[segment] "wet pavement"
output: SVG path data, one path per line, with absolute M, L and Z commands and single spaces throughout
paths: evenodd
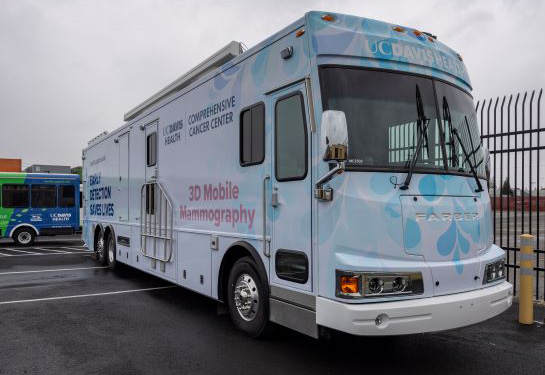
M 78 238 L 41 240 L 31 248 L 20 248 L 2 240 L 0 244 L 0 374 L 329 374 L 374 372 L 403 374 L 545 374 L 545 330 L 544 325 L 518 326 L 516 304 L 504 314 L 481 324 L 448 332 L 397 337 L 365 338 L 336 334 L 329 340 L 316 340 L 280 327 L 274 327 L 267 337 L 258 340 L 250 339 L 234 329 L 228 317 L 217 315 L 215 302 L 205 297 L 128 267 L 113 272 L 97 265 Z M 545 308 L 536 308 L 536 320 L 544 322 Z

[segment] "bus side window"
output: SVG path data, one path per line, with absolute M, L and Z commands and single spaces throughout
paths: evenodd
M 58 191 L 58 203 L 59 207 L 64 208 L 74 207 L 75 205 L 75 190 L 74 186 L 70 185 L 62 185 L 64 186 L 59 186 Z
M 56 185 L 42 184 L 33 184 L 31 187 L 31 206 L 34 208 L 52 208 L 57 206 L 57 189 Z
M 307 138 L 303 98 L 301 92 L 297 92 L 279 100 L 276 104 L 275 113 L 275 173 L 277 181 L 287 181 L 302 180 L 306 178 L 308 168 L 307 161 Z
M 4 184 L 2 187 L 2 207 L 7 208 L 25 208 L 29 206 L 29 186 L 25 184 Z
M 240 165 L 244 167 L 252 165 L 260 164 L 264 161 L 265 155 L 265 107 L 263 103 L 258 103 L 250 108 L 243 110 L 240 116 Z
M 157 155 L 157 134 L 158 133 L 154 132 L 147 136 L 146 145 L 146 158 L 147 166 L 150 167 L 156 165 Z

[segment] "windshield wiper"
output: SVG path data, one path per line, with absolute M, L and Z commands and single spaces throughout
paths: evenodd
M 406 178 L 404 182 L 400 188 L 402 190 L 407 190 L 409 187 L 419 154 L 423 143 L 426 139 L 426 148 L 429 156 L 429 145 L 427 139 L 427 131 L 430 119 L 426 117 L 424 112 L 422 100 L 418 84 L 416 86 L 416 101 L 418 118 L 417 121 L 417 127 L 420 133 L 416 147 L 415 152 L 410 163 L 408 172 Z
M 456 153 L 456 149 L 454 141 L 455 137 L 459 143 L 465 158 L 461 165 L 462 165 L 466 162 L 468 163 L 473 176 L 476 182 L 478 187 L 474 192 L 480 192 L 484 191 L 481 183 L 477 175 L 476 170 L 477 164 L 474 166 L 470 158 L 471 155 L 467 153 L 467 152 L 459 134 L 458 130 L 453 126 L 448 103 L 446 97 L 443 97 L 443 118 L 445 122 L 445 127 L 448 123 L 449 130 L 451 137 L 449 144 L 451 148 L 451 157 L 454 168 L 458 165 L 458 159 Z M 474 149 L 470 128 L 467 118 L 467 116 L 464 116 L 469 138 L 473 149 L 472 151 L 473 157 L 475 161 L 475 154 L 478 149 Z
M 456 153 L 456 149 L 454 141 L 455 137 L 454 135 L 452 123 L 449 106 L 446 97 L 443 97 L 443 120 L 445 125 L 448 124 L 448 130 L 450 135 L 448 145 L 450 146 L 452 166 L 455 167 L 458 165 L 458 159 Z
M 465 161 L 469 164 L 472 174 L 476 182 L 478 187 L 475 191 L 476 192 L 480 192 L 484 191 L 484 190 L 473 165 L 471 162 L 470 156 L 467 152 L 463 143 L 456 128 L 453 128 L 453 133 L 456 137 L 457 138 L 460 145 L 463 153 L 465 157 Z M 467 117 L 465 120 L 467 124 Z

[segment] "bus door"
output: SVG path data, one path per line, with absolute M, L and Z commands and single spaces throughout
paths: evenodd
M 307 113 L 307 101 L 303 82 L 277 92 L 271 95 L 269 104 L 272 128 L 270 141 L 272 156 L 272 163 L 271 177 L 272 187 L 269 197 L 272 227 L 270 272 L 272 284 L 310 291 L 312 290 L 312 258 L 311 213 L 312 195 L 310 158 L 311 152 L 311 135 Z

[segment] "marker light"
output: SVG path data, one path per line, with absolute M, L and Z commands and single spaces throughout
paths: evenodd
M 336 296 L 342 298 L 356 299 L 378 297 L 384 297 L 408 295 L 423 294 L 424 288 L 422 274 L 418 272 L 387 272 L 383 273 L 373 272 L 353 272 L 336 270 L 336 274 L 337 278 L 336 283 Z
M 336 19 L 331 15 L 326 14 L 321 16 L 322 20 L 329 22 L 332 22 Z
M 393 30 L 399 32 L 403 32 L 406 30 L 402 27 L 400 26 L 397 26 L 393 27 Z
M 300 37 L 305 33 L 305 29 L 300 29 L 296 31 L 295 35 L 296 37 Z
M 417 30 L 415 30 L 414 29 L 413 34 L 417 36 L 421 36 L 422 34 L 422 32 Z
M 505 278 L 505 259 L 501 259 L 501 260 L 490 263 L 486 266 L 485 270 L 485 274 L 483 280 L 483 284 L 484 284 L 501 280 Z

